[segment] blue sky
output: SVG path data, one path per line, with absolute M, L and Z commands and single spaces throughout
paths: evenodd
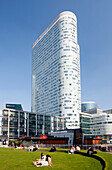
M 101 109 L 108 109 L 112 108 L 112 42 L 112 1 L 110 0 L 45 0 L 0 0 L 0 107 L 5 107 L 5 103 L 22 103 L 24 110 L 30 111 L 31 107 L 31 71 L 32 49 L 32 45 L 35 41 L 51 23 L 58 15 L 60 13 L 67 10 L 71 11 L 75 13 L 78 19 L 78 42 L 80 46 L 81 54 L 80 52 L 81 62 L 81 82 L 82 102 L 87 101 L 96 101 Z

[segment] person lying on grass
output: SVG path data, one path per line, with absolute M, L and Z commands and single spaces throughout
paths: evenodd
M 34 165 L 38 167 L 41 166 L 51 166 L 52 162 L 51 161 L 51 156 L 50 155 L 46 155 L 46 157 L 42 152 L 41 154 L 41 158 L 39 160 L 38 158 L 36 162 L 32 162 L 33 164 Z

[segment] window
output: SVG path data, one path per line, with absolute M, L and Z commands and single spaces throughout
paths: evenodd
M 65 109 L 72 109 L 72 107 L 65 107 Z

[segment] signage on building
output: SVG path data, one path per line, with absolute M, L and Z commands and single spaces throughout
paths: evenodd
M 21 135 L 21 139 L 25 139 L 25 138 L 24 134 L 22 137 Z
M 100 136 L 97 136 L 96 139 L 101 139 Z
M 40 135 L 40 139 L 46 139 L 49 138 L 45 135 Z

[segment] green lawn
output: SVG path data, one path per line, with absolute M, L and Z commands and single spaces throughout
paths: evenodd
M 105 163 L 106 161 L 106 166 L 105 170 L 112 170 L 112 154 L 102 152 L 98 152 L 98 154 L 97 155 L 104 159 Z
M 101 170 L 102 168 L 100 162 L 93 158 L 89 157 L 87 157 L 75 154 L 70 154 L 58 152 L 52 153 L 47 152 L 49 151 L 44 151 L 44 154 L 50 154 L 52 158 L 53 165 L 50 167 L 37 167 L 40 169 L 46 169 L 46 170 L 50 169 L 63 170 L 61 169 L 68 170 L 76 169 L 81 170 Z M 9 148 L 0 148 L 0 169 L 3 170 L 30 170 L 38 168 L 32 164 L 32 161 L 34 161 L 38 158 L 40 158 L 41 151 L 31 152 L 29 152 L 21 150 L 12 150 Z M 112 165 L 112 154 L 104 153 L 99 152 L 98 155 L 104 158 L 108 163 L 108 166 L 111 170 L 112 169 L 110 165 Z
M 97 152 L 97 156 L 101 157 L 105 162 L 106 163 L 106 167 L 105 170 L 112 170 L 112 154 L 111 154 L 107 152 Z M 83 150 L 85 151 L 81 151 L 87 153 L 87 151 Z

